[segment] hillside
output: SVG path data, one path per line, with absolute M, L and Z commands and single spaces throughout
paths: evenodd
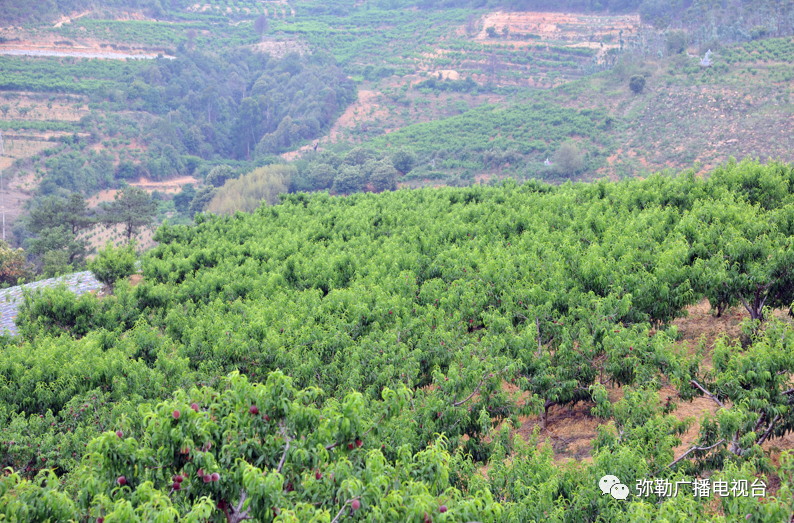
M 794 3 L 768 0 L 672 3 L 659 0 L 272 0 L 6 0 L 0 10 L 0 161 L 7 242 L 0 244 L 0 313 L 16 327 L 0 335 L 0 518 L 14 522 L 391 523 L 610 523 L 615 522 L 794 523 L 794 155 Z
M 549 521 L 617 521 L 638 521 L 636 513 L 722 523 L 747 517 L 767 522 L 791 515 L 791 397 L 794 354 L 791 318 L 794 256 L 794 172 L 788 165 L 747 162 L 720 167 L 705 181 L 689 172 L 614 183 L 550 185 L 509 181 L 497 187 L 422 189 L 333 197 L 325 193 L 284 195 L 281 204 L 231 216 L 196 215 L 195 225 L 161 226 L 155 237 L 159 244 L 142 258 L 143 279 L 135 287 L 119 282 L 111 296 L 75 296 L 64 289 L 47 289 L 20 308 L 18 337 L 0 337 L 0 458 L 17 472 L 0 478 L 0 512 L 7 517 L 112 520 L 133 509 L 150 518 L 163 514 L 231 521 L 246 515 L 265 521 L 328 521 L 336 513 L 351 519 L 396 521 L 514 521 L 544 516 Z M 745 495 L 716 490 L 713 497 L 639 489 L 643 481 L 747 483 Z M 604 474 L 615 474 L 632 489 L 631 499 L 619 502 L 596 489 Z M 52 467 L 59 472 L 40 485 L 31 480 Z

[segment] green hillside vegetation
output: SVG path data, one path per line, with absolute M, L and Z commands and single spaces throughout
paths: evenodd
M 54 137 L 55 143 L 32 160 L 43 174 L 39 188 L 41 195 L 64 194 L 75 190 L 88 195 L 99 190 L 117 187 L 129 180 L 142 176 L 156 180 L 196 172 L 204 160 L 216 161 L 220 158 L 251 160 L 260 142 L 265 141 L 259 148 L 263 155 L 279 152 L 319 136 L 328 128 L 338 112 L 355 97 L 355 86 L 319 54 L 307 60 L 293 53 L 279 60 L 244 50 L 231 53 L 222 61 L 217 56 L 191 52 L 176 61 L 161 60 L 151 63 L 69 59 L 11 59 L 2 61 L 0 80 L 15 90 L 42 92 L 44 104 L 49 93 L 65 91 L 88 95 L 90 112 L 77 122 L 14 120 L 3 122 L 3 129 L 72 132 Z M 125 147 L 133 138 L 146 147 L 146 152 Z M 98 154 L 88 146 L 101 141 L 105 148 Z M 18 238 L 27 237 L 23 230 L 19 230 Z
M 0 338 L 0 458 L 16 472 L 0 479 L 0 512 L 18 520 L 126 518 L 134 510 L 143 521 L 164 513 L 179 514 L 186 521 L 232 521 L 245 514 L 263 521 L 328 521 L 335 516 L 372 521 L 527 521 L 541 517 L 550 521 L 639 521 L 658 519 L 713 521 L 778 521 L 791 515 L 791 454 L 775 465 L 759 445 L 789 433 L 794 349 L 791 324 L 777 320 L 771 309 L 791 310 L 794 268 L 794 171 L 787 165 L 744 162 L 718 168 L 706 182 L 689 173 L 617 183 L 547 185 L 507 181 L 498 187 L 427 189 L 333 197 L 324 193 L 283 195 L 281 204 L 230 216 L 196 214 L 195 226 L 162 226 L 155 237 L 160 244 L 142 258 L 144 281 L 133 289 L 121 281 L 104 300 L 50 288 L 27 298 L 17 320 L 21 336 Z M 604 422 L 591 448 L 592 462 L 573 467 L 556 464 L 549 449 L 515 435 L 520 416 L 540 417 L 542 427 L 549 407 L 583 403 Z M 723 497 L 717 510 L 708 498 L 689 495 L 635 497 L 620 503 L 597 491 L 598 477 L 615 473 L 631 488 L 644 478 L 688 481 L 705 476 L 729 482 L 779 477 L 779 488 L 763 497 Z M 716 310 L 739 305 L 748 312 L 741 341 L 720 340 L 712 350 L 713 366 L 704 366 L 702 355 L 679 350 L 672 321 L 705 296 Z M 676 461 L 673 453 L 689 423 L 673 416 L 678 404 L 706 395 L 722 406 L 716 416 L 703 415 L 694 451 Z M 658 395 L 664 383 L 679 393 L 663 402 Z M 609 401 L 608 390 L 622 389 L 620 401 Z
M 518 168 L 519 175 L 527 175 L 528 169 L 533 169 L 530 177 L 546 177 L 542 165 L 545 158 L 552 156 L 562 143 L 576 136 L 580 141 L 580 147 L 588 152 L 588 171 L 599 168 L 614 148 L 609 132 L 615 123 L 614 119 L 602 111 L 579 111 L 538 104 L 517 104 L 506 107 L 492 105 L 478 107 L 463 114 L 438 121 L 413 125 L 372 141 L 372 147 L 410 147 L 428 160 L 421 162 L 426 168 L 428 162 L 437 157 L 436 167 L 448 169 L 462 168 L 467 170 L 471 177 L 477 172 L 509 163 Z M 415 176 L 422 176 L 421 171 L 415 171 Z
M 259 208 L 263 203 L 267 205 L 274 205 L 279 202 L 279 195 L 288 192 L 291 179 L 297 171 L 293 166 L 272 165 L 258 168 L 236 179 L 227 181 L 217 192 L 206 206 L 207 211 L 219 215 L 233 214 L 238 211 L 250 213 Z

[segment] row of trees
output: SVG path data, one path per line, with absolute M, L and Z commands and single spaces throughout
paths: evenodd
M 55 505 L 77 518 L 120 518 L 123 510 L 153 517 L 167 510 L 184 518 L 223 520 L 329 521 L 333 518 L 375 521 L 570 521 L 570 513 L 607 521 L 645 521 L 672 514 L 673 519 L 782 521 L 792 514 L 790 456 L 773 465 L 760 446 L 790 432 L 794 343 L 791 327 L 769 315 L 769 307 L 790 308 L 793 170 L 787 165 L 745 162 L 718 168 L 706 182 L 689 172 L 677 177 L 588 185 L 503 184 L 497 187 L 384 192 L 334 198 L 325 193 L 285 195 L 281 204 L 226 216 L 197 214 L 195 227 L 163 225 L 155 236 L 160 245 L 143 258 L 144 282 L 132 289 L 122 282 L 103 300 L 50 288 L 27 298 L 17 318 L 21 339 L 0 338 L 0 455 L 16 472 L 4 478 L 1 508 L 19 519 L 52 518 Z M 715 516 L 711 499 L 655 493 L 618 503 L 593 487 L 610 472 L 632 487 L 642 479 L 752 481 L 765 470 L 782 478 L 778 496 L 726 498 Z M 583 402 L 604 422 L 592 447 L 592 462 L 561 469 L 535 439 L 525 443 L 512 432 L 528 416 L 553 431 L 548 412 Z M 705 295 L 716 310 L 734 304 L 749 306 L 745 347 L 725 340 L 714 346 L 712 367 L 704 368 L 702 355 L 678 350 L 671 322 Z M 715 403 L 717 414 L 701 418 L 699 436 L 682 459 L 674 458 L 687 424 L 671 416 L 677 405 L 700 395 Z M 54 466 L 64 477 L 64 488 L 46 472 Z M 621 401 L 609 401 L 610 387 L 623 390 Z M 677 391 L 660 399 L 662 383 Z
M 99 225 L 109 228 L 114 228 L 121 225 L 128 244 L 142 228 L 153 226 L 157 205 L 148 192 L 132 186 L 119 191 L 112 202 L 90 209 L 88 203 L 80 193 L 72 193 L 69 197 L 53 196 L 44 199 L 38 203 L 14 230 L 18 233 L 23 234 L 25 238 L 24 242 L 28 254 L 33 256 L 41 270 L 49 275 L 66 270 L 70 267 L 79 267 L 84 265 L 88 250 L 88 244 L 83 234 Z
M 391 154 L 370 150 L 357 146 L 342 156 L 329 151 L 305 155 L 299 164 L 300 168 L 291 188 L 296 191 L 333 189 L 337 194 L 349 194 L 367 189 L 378 192 L 396 189 L 398 176 L 410 172 L 416 164 L 417 157 L 411 150 L 401 149 Z

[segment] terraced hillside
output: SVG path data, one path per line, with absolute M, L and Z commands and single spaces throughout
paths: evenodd
M 699 67 L 703 37 L 693 29 L 690 48 L 671 49 L 666 34 L 655 29 L 637 14 L 522 12 L 503 10 L 396 8 L 385 2 L 340 2 L 330 7 L 310 1 L 173 3 L 165 10 L 108 8 L 84 10 L 36 25 L 5 27 L 0 34 L 0 52 L 55 52 L 77 56 L 36 57 L 0 56 L 0 128 L 5 132 L 7 156 L 1 160 L 9 182 L 9 228 L 27 201 L 76 190 L 109 198 L 126 183 L 164 195 L 159 216 L 189 221 L 201 202 L 188 209 L 196 188 L 209 202 L 212 186 L 204 181 L 217 165 L 230 165 L 235 177 L 267 162 L 294 161 L 303 180 L 316 151 L 342 154 L 356 146 L 370 148 L 377 160 L 392 156 L 397 148 L 409 149 L 418 156 L 410 172 L 400 172 L 397 182 L 409 185 L 463 185 L 507 177 L 561 180 L 645 176 L 654 170 L 687 168 L 699 161 L 702 171 L 733 156 L 790 159 L 792 38 L 757 38 L 749 43 L 715 43 L 711 67 Z M 559 169 L 554 155 L 565 145 L 574 147 L 571 168 Z M 522 127 L 509 119 L 510 111 L 491 111 L 494 105 L 514 108 L 528 123 Z M 93 231 L 85 235 L 94 246 L 118 233 Z M 636 94 L 628 87 L 631 76 L 643 76 L 645 91 Z M 161 57 L 151 60 L 111 59 L 118 54 Z M 302 182 L 289 184 L 293 191 L 325 188 Z M 177 193 L 189 204 L 173 204 Z M 87 59 L 92 52 L 109 59 Z M 214 72 L 200 70 L 210 63 Z

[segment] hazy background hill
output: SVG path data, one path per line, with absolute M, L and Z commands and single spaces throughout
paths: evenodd
M 469 2 L 421 1 L 257 2 L 245 0 L 173 1 L 76 1 L 28 3 L 8 0 L 0 17 L 0 128 L 4 135 L 8 238 L 27 249 L 43 234 L 31 229 L 29 215 L 47 199 L 83 195 L 90 208 L 112 200 L 119 189 L 132 184 L 150 193 L 156 202 L 155 221 L 189 222 L 194 214 L 207 208 L 234 208 L 219 201 L 224 183 L 267 165 L 291 163 L 291 174 L 281 181 L 290 192 L 325 190 L 340 194 L 427 185 L 469 185 L 509 177 L 553 181 L 644 176 L 658 170 L 696 167 L 701 173 L 731 157 L 790 160 L 794 8 L 789 4 L 765 1 L 708 4 L 654 0 L 638 2 Z M 122 232 L 113 227 L 82 230 L 77 239 L 91 249 L 109 240 L 121 242 Z M 141 231 L 143 245 L 151 245 L 151 232 Z M 708 67 L 700 63 L 710 49 Z

